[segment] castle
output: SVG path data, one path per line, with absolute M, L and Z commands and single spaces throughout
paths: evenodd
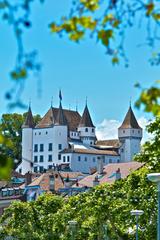
M 72 171 L 80 171 L 84 173 L 89 173 L 98 166 L 98 162 L 101 158 L 101 162 L 105 165 L 112 163 L 127 162 L 132 161 L 134 155 L 140 152 L 140 144 L 142 137 L 142 128 L 140 127 L 130 106 L 122 124 L 118 129 L 118 139 L 110 140 L 97 140 L 96 136 L 95 127 L 92 121 L 87 104 L 87 102 L 82 116 L 76 111 L 64 109 L 62 107 L 62 98 L 60 93 L 60 103 L 58 108 L 51 107 L 38 124 L 35 126 L 30 105 L 29 107 L 25 122 L 22 127 L 22 161 L 16 169 L 23 174 L 29 171 L 36 172 L 43 172 L 48 169 L 52 169 L 56 166 L 63 165 L 69 166 Z

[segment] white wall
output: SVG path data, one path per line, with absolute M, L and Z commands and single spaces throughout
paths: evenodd
M 121 138 L 130 136 L 135 137 L 142 138 L 142 129 L 136 129 L 130 128 L 132 129 L 118 129 L 118 137 Z
M 78 129 L 80 137 L 84 144 L 91 145 L 93 145 L 94 144 L 96 135 L 95 134 L 95 128 L 93 127 L 79 127 Z M 86 133 L 86 129 L 88 130 Z
M 69 134 L 70 138 L 73 139 L 80 139 L 79 132 L 74 131 L 70 131 Z
M 32 155 L 32 150 L 33 134 L 33 130 L 30 128 L 23 128 L 22 131 L 22 161 L 20 165 L 18 166 L 16 170 L 19 172 L 21 168 L 21 173 L 24 174 L 27 172 L 32 170 L 31 163 L 33 162 Z
M 120 149 L 121 158 L 121 162 L 128 162 L 133 160 L 134 155 L 140 152 L 140 144 L 142 137 L 142 129 L 119 129 L 118 131 L 118 135 L 121 142 L 123 142 L 123 144 Z M 122 151 L 123 148 L 123 153 Z
M 34 166 L 42 166 L 46 169 L 48 169 L 48 165 L 59 164 L 61 163 L 61 160 L 58 159 L 59 152 L 66 148 L 68 148 L 67 135 L 67 126 L 55 126 L 51 128 L 38 129 L 34 129 L 33 132 L 33 159 L 34 161 L 34 156 L 37 156 L 38 158 L 38 163 L 34 163 Z M 34 145 L 37 144 L 38 144 L 38 152 L 34 152 Z M 44 146 L 43 152 L 40 152 L 40 144 L 43 144 Z M 52 162 L 48 161 L 48 156 L 51 155 L 52 155 Z M 52 151 L 49 151 L 49 143 L 52 143 Z M 43 155 L 43 162 L 40 162 L 40 155 Z M 61 144 L 61 149 L 59 149 L 59 144 Z
M 86 136 L 91 137 L 95 137 L 95 132 L 95 128 L 89 127 L 79 127 L 78 130 L 80 133 L 80 137 L 85 137 Z M 88 129 L 88 132 L 86 132 L 86 129 Z M 93 130 L 94 132 L 92 132 Z
M 70 157 L 70 166 L 73 172 L 74 171 L 79 171 L 85 173 L 90 173 L 90 169 L 93 168 L 97 167 L 97 158 L 103 156 L 101 155 L 85 154 L 71 153 L 69 154 L 65 153 L 67 154 L 62 154 L 62 159 L 64 155 L 65 156 L 69 155 Z M 103 155 L 104 160 L 103 164 L 105 165 L 112 162 L 112 163 L 116 163 L 120 161 L 120 156 L 113 156 Z M 79 158 L 80 156 L 80 160 L 79 162 Z

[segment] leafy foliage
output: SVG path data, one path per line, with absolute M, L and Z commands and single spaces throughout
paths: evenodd
M 30 52 L 27 52 L 24 46 L 23 41 L 23 34 L 25 29 L 29 29 L 30 28 L 32 24 L 29 18 L 30 17 L 32 0 L 19 1 L 17 0 L 14 1 L 10 0 L 1 0 L 0 3 L 0 13 L 2 17 L 2 20 L 9 24 L 12 28 L 14 34 L 17 41 L 17 48 L 18 50 L 14 69 L 11 71 L 10 76 L 11 78 L 14 82 L 14 87 L 13 87 L 9 90 L 7 92 L 5 96 L 7 100 L 13 101 L 9 105 L 10 108 L 17 106 L 25 108 L 26 107 L 21 99 L 21 95 L 23 91 L 25 85 L 25 81 L 27 77 L 28 77 L 30 73 L 35 73 L 40 71 L 41 66 L 37 59 L 37 51 L 34 50 Z M 43 0 L 38 1 L 43 2 Z
M 150 61 L 151 65 L 159 65 L 160 61 L 159 44 L 159 31 L 160 19 L 159 0 L 154 0 L 150 1 L 146 0 L 134 0 L 130 1 L 126 0 L 111 0 L 107 1 L 101 0 L 73 0 L 70 10 L 67 16 L 61 18 L 59 24 L 53 20 L 49 25 L 51 33 L 57 33 L 60 37 L 65 34 L 66 34 L 72 42 L 79 42 L 87 36 L 89 36 L 100 42 L 106 48 L 106 53 L 111 59 L 113 65 L 117 65 L 123 59 L 127 68 L 129 65 L 129 61 L 124 47 L 125 45 L 125 38 L 128 33 L 128 29 L 134 26 L 140 26 L 146 29 L 147 36 L 145 40 L 146 44 L 151 48 L 152 55 Z M 41 64 L 37 61 L 37 51 L 27 52 L 24 45 L 23 36 L 24 31 L 29 29 L 33 26 L 30 18 L 32 7 L 33 0 L 18 1 L 6 0 L 0 0 L 0 11 L 3 20 L 11 26 L 16 37 L 18 49 L 15 66 L 13 70 L 11 71 L 10 76 L 14 83 L 14 87 L 7 91 L 6 97 L 9 101 L 9 107 L 13 108 L 16 106 L 24 108 L 25 106 L 21 98 L 21 95 L 25 86 L 25 82 L 31 73 L 39 72 L 41 68 Z M 138 107 L 143 105 L 146 112 L 151 112 L 155 115 L 159 114 L 159 87 L 152 87 L 147 90 L 143 90 L 136 104 Z M 42 4 L 45 0 L 39 0 Z
M 50 25 L 51 32 L 59 33 L 60 37 L 63 33 L 67 34 L 72 41 L 80 41 L 86 34 L 88 37 L 87 30 L 89 30 L 91 37 L 95 36 L 96 39 L 100 40 L 106 49 L 107 54 L 113 58 L 112 63 L 117 64 L 120 58 L 124 59 L 126 66 L 128 66 L 128 59 L 125 52 L 124 47 L 124 42 L 127 29 L 132 27 L 136 25 L 136 21 L 139 25 L 146 24 L 145 26 L 147 33 L 147 44 L 152 47 L 155 46 L 156 41 L 159 41 L 158 36 L 159 33 L 158 30 L 160 18 L 159 5 L 159 0 L 149 1 L 141 1 L 137 0 L 131 1 L 115 0 L 111 1 L 97 0 L 80 0 L 78 1 L 73 1 L 70 13 L 69 12 L 68 16 L 62 18 L 59 24 L 52 22 Z M 82 21 L 86 22 L 88 24 L 81 24 Z M 147 27 L 149 23 L 152 28 Z M 73 33 L 75 37 L 71 38 Z M 74 20 L 78 19 L 78 21 Z
M 27 113 L 24 113 L 23 115 L 15 113 L 13 114 L 3 114 L 2 117 L 0 124 L 0 179 L 7 178 L 10 174 L 11 167 L 14 167 L 14 162 L 16 159 L 19 163 L 21 161 L 21 157 L 22 153 L 21 152 L 22 132 L 22 125 L 24 122 Z M 39 115 L 35 115 L 34 118 L 35 123 L 37 124 L 41 118 L 40 117 Z
M 141 90 L 141 93 L 139 98 L 136 102 L 135 104 L 137 108 L 141 108 L 139 107 L 143 106 L 145 111 L 148 112 L 153 112 L 151 113 L 155 116 L 160 116 L 160 94 L 159 81 L 157 81 L 155 85 L 152 86 L 148 89 L 144 89 L 138 84 L 135 86 Z
M 105 226 L 107 226 L 107 232 L 109 239 L 116 240 L 131 240 L 135 239 L 135 220 L 134 216 L 131 216 L 130 211 L 134 209 L 140 209 L 144 210 L 144 214 L 139 219 L 139 231 L 140 239 L 145 240 L 156 239 L 157 194 L 156 187 L 147 178 L 147 174 L 151 172 L 159 171 L 160 167 L 159 159 L 160 155 L 159 147 L 160 131 L 160 120 L 158 117 L 156 121 L 150 124 L 148 131 L 153 134 L 154 138 L 151 142 L 146 143 L 141 153 L 135 159 L 139 161 L 146 162 L 146 164 L 140 169 L 131 173 L 127 179 L 117 181 L 111 185 L 104 184 L 96 187 L 88 192 L 71 197 L 67 199 L 62 199 L 61 197 L 52 195 L 42 195 L 37 201 L 28 203 L 14 203 L 8 210 L 7 208 L 1 219 L 2 228 L 0 232 L 1 239 L 5 239 L 4 236 L 13 236 L 19 239 L 46 239 L 67 240 L 71 240 L 71 231 L 68 225 L 68 221 L 73 220 L 77 220 L 77 228 L 75 234 L 76 240 L 101 240 L 105 239 Z

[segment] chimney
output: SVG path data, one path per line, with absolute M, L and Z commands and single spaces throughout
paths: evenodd
M 74 151 L 74 144 L 71 144 L 71 150 Z
M 99 183 L 98 176 L 96 176 L 93 181 L 93 187 L 99 185 Z
M 97 156 L 97 170 L 98 174 L 103 174 L 103 156 L 99 156 L 98 158 Z
M 32 181 L 32 173 L 31 172 L 27 172 L 25 175 L 25 184 L 26 186 L 30 184 Z
M 118 168 L 116 172 L 116 180 L 120 180 L 121 179 L 121 175 L 120 168 Z
M 52 175 L 49 175 L 49 189 L 52 193 L 54 191 L 55 183 L 55 181 L 54 174 L 50 174 Z

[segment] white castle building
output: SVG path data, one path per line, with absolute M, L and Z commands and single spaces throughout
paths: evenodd
M 98 168 L 99 159 L 104 165 L 111 163 L 127 162 L 132 161 L 135 154 L 139 153 L 140 149 L 140 144 L 142 137 L 142 129 L 139 125 L 130 106 L 122 124 L 118 129 L 118 139 L 110 140 L 97 140 L 95 131 L 95 127 L 92 121 L 87 104 L 86 105 L 82 116 L 76 111 L 64 109 L 62 108 L 61 99 L 60 97 L 60 104 L 58 108 L 51 107 L 38 124 L 35 126 L 30 106 L 29 108 L 26 119 L 22 127 L 22 161 L 16 170 L 24 174 L 29 171 L 36 172 L 43 172 L 44 170 L 51 169 L 55 166 L 64 164 L 69 165 L 72 171 L 80 171 L 84 173 L 90 173 L 92 169 Z

